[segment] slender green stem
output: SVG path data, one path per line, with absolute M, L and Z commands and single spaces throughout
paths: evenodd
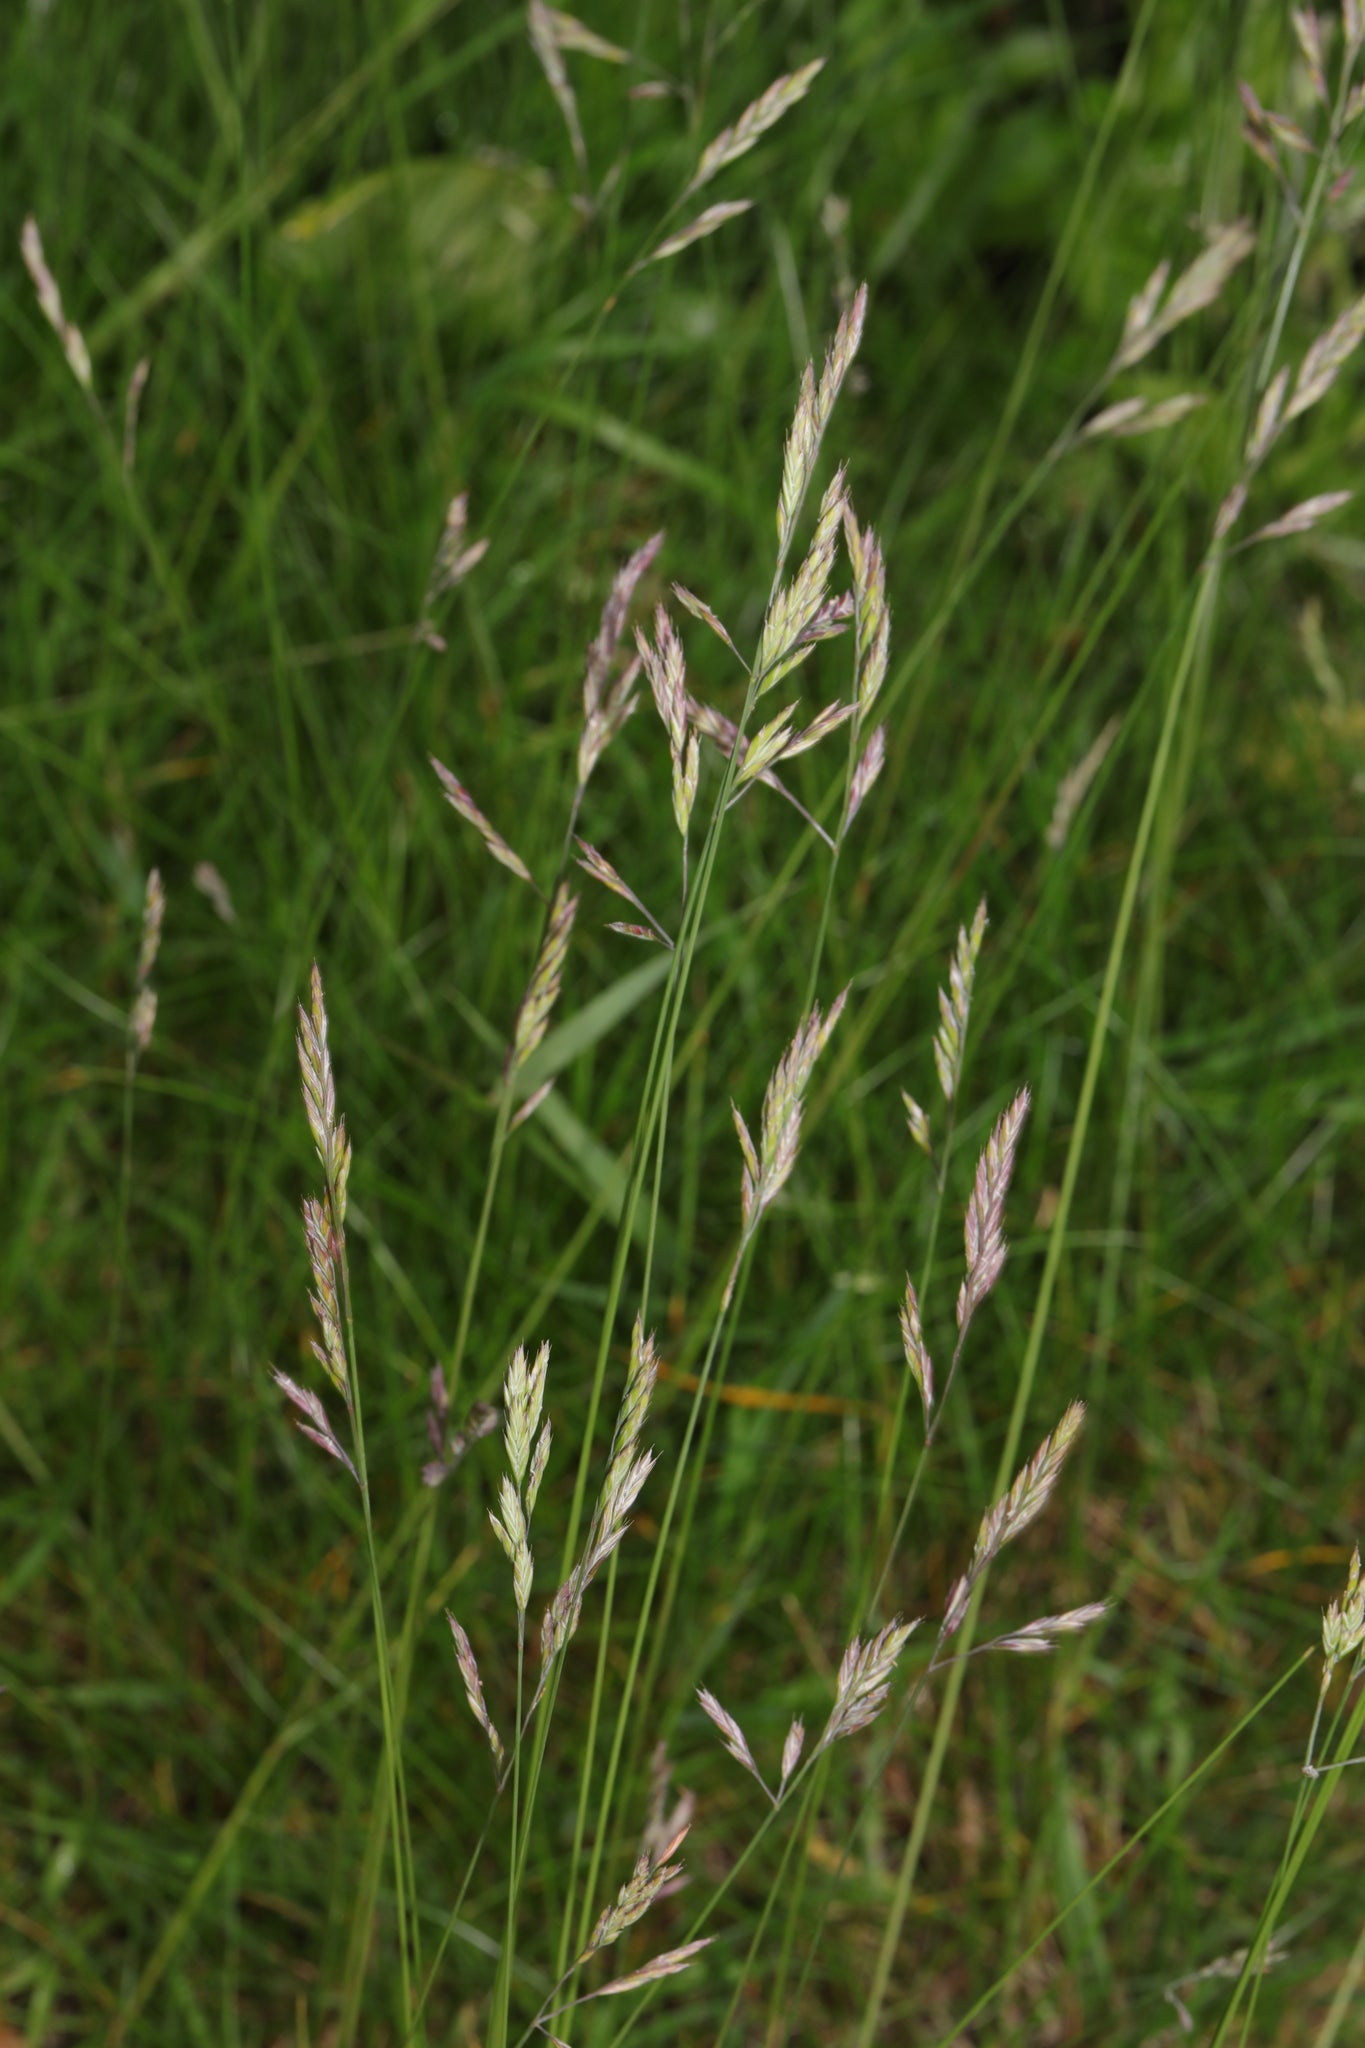
M 516 1736 L 513 1747 L 512 1776 L 511 1833 L 514 1849 L 514 1866 L 508 1886 L 504 1940 L 496 1977 L 488 2037 L 489 2048 L 505 2048 L 508 2034 L 511 1987 L 516 1945 L 516 1912 L 519 1884 L 515 1848 L 518 1838 L 520 1807 L 525 1635 L 525 1614 L 518 1612 L 516 1699 Z
M 741 1999 L 756 1980 L 758 1958 L 773 1907 L 782 1888 L 796 1845 L 804 1841 L 812 1810 L 818 1774 L 813 1773 L 808 1781 L 794 1826 L 789 1830 L 779 1863 L 755 1924 L 743 1966 L 736 1979 L 735 1986 L 712 2048 L 723 2048 Z
M 394 1876 L 399 1935 L 403 2022 L 406 2027 L 413 2009 L 413 1972 L 420 1964 L 415 1905 L 410 1883 L 412 1874 L 410 1834 L 393 1689 L 393 1673 L 390 1659 L 368 1478 L 360 1382 L 356 1356 L 347 1253 L 342 1240 L 339 1261 L 346 1328 L 353 1441 L 362 1502 L 375 1635 L 385 1752 L 388 1765 L 389 1819 L 392 1832 Z
M 959 1343 L 945 1385 L 939 1392 L 937 1411 L 928 1422 L 921 1452 L 892 1537 L 886 1548 L 875 1592 L 859 1604 L 865 1618 L 879 1601 L 884 1583 L 900 1544 L 919 1489 L 928 1454 L 934 1440 L 958 1363 Z M 928 1236 L 917 1294 L 922 1305 L 927 1301 L 935 1262 L 937 1242 L 945 1205 L 948 1170 L 955 1130 L 957 1095 L 955 1091 L 941 1148 Z M 913 1377 L 907 1360 L 903 1370 L 879 1488 L 877 1523 L 879 1535 L 884 1534 L 899 1445 Z
M 133 1172 L 134 1086 L 136 1059 L 131 1041 L 126 1053 L 122 1099 L 121 1152 L 115 1234 L 114 1269 L 96 1435 L 92 1513 L 92 1550 L 101 1565 L 107 1533 L 107 1472 L 109 1435 L 112 1425 L 114 1387 L 117 1377 L 117 1352 L 120 1339 L 125 1289 Z

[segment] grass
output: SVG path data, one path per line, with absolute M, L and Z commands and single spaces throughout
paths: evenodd
M 622 161 L 612 202 L 584 226 L 571 145 L 516 8 L 28 8 L 5 67 L 1 1998 L 17 2040 L 263 2043 L 403 2039 L 383 1723 L 401 1711 L 413 1862 L 413 1943 L 428 1967 L 458 1907 L 426 2011 L 428 2039 L 482 2041 L 491 1997 L 510 2008 L 512 2037 L 629 1871 L 665 1739 L 698 1814 L 684 1855 L 692 1879 L 614 1950 L 624 1969 L 685 1939 L 720 1887 L 707 1953 L 644 2007 L 639 2040 L 1146 2040 L 1177 2026 L 1166 1987 L 1268 1934 L 1298 1801 L 1312 1848 L 1278 1909 L 1286 1948 L 1255 1989 L 1254 2038 L 1326 2041 L 1358 1976 L 1357 1772 L 1299 1777 L 1317 1669 L 1297 1668 L 1343 1580 L 1360 1519 L 1360 673 L 1354 653 L 1364 562 L 1351 506 L 1312 532 L 1230 558 L 1198 580 L 1218 500 L 1233 475 L 1294 239 L 1270 175 L 1238 140 L 1237 81 L 1312 119 L 1280 7 L 606 8 L 592 26 L 648 63 L 624 72 L 571 54 L 592 172 Z M 888 564 L 888 761 L 826 892 L 828 857 L 795 812 L 754 791 L 727 819 L 678 1017 L 666 1143 L 619 1240 L 629 1154 L 668 963 L 601 928 L 619 906 L 584 878 L 564 985 L 538 1065 L 558 1085 L 505 1142 L 498 1073 L 543 914 L 459 822 L 427 765 L 435 754 L 544 879 L 563 842 L 583 665 L 612 574 L 663 527 L 648 603 L 673 577 L 754 647 L 772 560 L 782 440 L 807 354 L 819 362 L 843 283 L 866 277 L 864 339 L 816 491 L 844 458 Z M 1104 1626 L 1043 1659 L 980 1657 L 827 1756 L 743 1862 L 763 1796 L 724 1754 L 694 1695 L 707 1686 L 735 1714 L 769 1781 L 793 1715 L 822 1726 L 850 1635 L 868 1628 L 892 1422 L 905 1384 L 897 1324 L 907 1268 L 941 1374 L 950 1356 L 962 1209 L 994 1118 L 1026 1084 L 1008 1264 L 979 1313 L 873 1620 L 940 1615 L 987 1506 L 1076 1396 L 1089 1409 L 1047 1518 L 1004 1553 L 981 1614 L 984 1636 L 1084 1601 L 1111 1598 Z M 511 1580 L 485 1514 L 501 1477 L 496 1437 L 435 1496 L 423 1491 L 432 1362 L 462 1350 L 460 1399 L 497 1398 L 514 1345 L 552 1343 L 533 1624 L 604 1458 L 647 1259 L 661 1361 L 636 1527 L 583 1605 L 516 1870 L 516 1971 L 497 1990 L 512 1872 L 490 1761 L 469 1717 L 442 1610 L 467 1628 L 504 1734 L 516 1720 Z M 378 1683 L 363 1522 L 348 1479 L 290 1428 L 269 1363 L 324 1393 L 310 1334 L 298 1203 L 318 1180 L 296 1082 L 292 1010 L 323 964 L 341 1104 L 356 1153 L 347 1222 L 377 1570 L 400 1657 L 395 1702 Z M 1199 247 L 1193 223 L 1247 215 L 1256 252 L 1121 388 L 1156 399 L 1193 389 L 1212 402 L 1165 434 L 1047 457 L 1110 360 L 1131 294 Z M 676 931 L 677 843 L 665 740 L 648 702 L 593 775 L 578 827 Z M 755 1129 L 762 1094 L 811 994 L 849 1004 L 809 1084 L 801 1158 L 717 1324 L 740 1218 L 732 1098 Z M 827 59 L 808 97 L 695 205 L 757 202 L 714 236 L 628 281 L 703 148 L 783 71 Z M 989 902 L 940 1223 L 933 1174 L 904 1125 L 902 1088 L 944 1122 L 932 1066 L 939 986 L 960 924 Z M 1347 485 L 1360 441 L 1357 359 L 1275 452 L 1248 523 Z M 1279 359 L 1293 361 L 1350 299 L 1354 200 L 1332 202 L 1299 267 Z M 88 336 L 106 435 L 42 320 L 18 259 L 32 210 L 69 312 Z M 126 1022 L 150 867 L 167 885 L 157 1019 L 130 1087 Z M 487 556 L 413 644 L 446 505 L 467 491 Z M 640 1639 L 649 1709 L 623 1720 L 608 1827 L 597 1825 L 637 1617 L 655 1563 L 668 1629 Z M 1117 735 L 1058 852 L 1045 843 L 1059 783 L 1116 718 Z M 801 801 L 828 823 L 843 789 L 839 737 L 789 766 Z M 693 688 L 738 715 L 724 650 L 680 616 Z M 626 1999 L 585 2006 L 573 2040 L 605 2043 L 631 2017 Z M 121 467 L 123 389 L 150 356 L 133 467 Z M 922 1428 L 912 1389 L 890 1489 L 899 1513 Z M 841 646 L 794 678 L 805 708 L 847 674 Z M 1231 1987 L 1185 1985 L 1209 2036 Z M 708 753 L 693 831 L 695 875 L 718 772 Z M 235 921 L 194 887 L 196 863 L 226 883 Z M 666 75 L 686 96 L 629 100 L 628 85 Z M 912 1684 L 928 1662 L 932 1623 L 909 1641 Z

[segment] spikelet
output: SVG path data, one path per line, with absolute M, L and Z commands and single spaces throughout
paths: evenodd
M 576 100 L 563 58 L 553 10 L 544 5 L 542 0 L 529 0 L 527 18 L 530 41 L 565 124 L 576 164 L 582 177 L 586 180 L 588 168 L 586 150 Z
M 508 1061 L 508 1075 L 513 1076 L 521 1069 L 544 1038 L 561 985 L 564 966 L 579 899 L 562 882 L 557 889 L 551 909 L 545 937 L 528 987 L 517 1014 Z
M 1115 370 L 1130 367 L 1145 357 L 1167 334 L 1217 299 L 1235 269 L 1255 247 L 1255 237 L 1247 222 L 1241 220 L 1215 228 L 1201 254 L 1186 268 L 1166 295 L 1169 264 L 1160 264 L 1144 288 L 1130 303 L 1121 341 L 1113 366 Z
M 871 1723 L 886 1703 L 895 1668 L 905 1643 L 918 1626 L 918 1620 L 903 1624 L 898 1618 L 865 1642 L 854 1636 L 844 1654 L 837 1679 L 835 1703 L 814 1754 L 819 1755 L 835 1741 L 848 1738 Z
M 844 502 L 844 537 L 853 573 L 856 614 L 857 675 L 855 693 L 860 721 L 869 715 L 884 681 L 888 662 L 890 619 L 885 590 L 885 567 L 881 548 L 873 529 L 860 529 L 850 503 Z
M 744 1161 L 741 1192 L 741 1207 L 745 1239 L 751 1235 L 762 1215 L 788 1181 L 798 1155 L 805 1090 L 814 1067 L 842 1013 L 849 992 L 846 987 L 823 1018 L 817 1004 L 802 1023 L 770 1079 L 763 1103 L 759 1148 L 755 1147 L 737 1107 L 731 1107 Z
M 766 616 L 755 668 L 759 696 L 772 689 L 789 670 L 804 660 L 821 634 L 818 628 L 843 518 L 845 499 L 845 473 L 841 466 L 825 490 L 808 554 L 791 584 L 777 591 Z
M 1365 1585 L 1362 1580 L 1360 1552 L 1357 1546 L 1353 1551 L 1344 1593 L 1330 1603 L 1323 1616 L 1322 1641 L 1325 1664 L 1323 1679 L 1324 1689 L 1337 1665 L 1357 1654 L 1365 1644 Z
M 747 674 L 748 666 L 725 626 L 712 609 L 694 593 L 675 581 L 672 586 L 675 595 L 680 603 L 696 618 L 707 625 L 726 646 Z
M 863 284 L 854 295 L 841 318 L 817 387 L 812 363 L 808 363 L 803 374 L 796 408 L 785 446 L 777 517 L 779 574 L 787 556 L 833 406 L 860 344 L 867 306 L 867 288 Z
M 932 1361 L 923 1339 L 918 1298 L 912 1282 L 907 1275 L 904 1301 L 899 1312 L 899 1319 L 906 1364 L 921 1396 L 926 1432 L 931 1424 L 935 1391 Z
M 1355 494 L 1348 490 L 1320 494 L 1301 502 L 1252 534 L 1240 545 L 1248 547 L 1262 541 L 1301 534 L 1310 531 L 1325 518 L 1349 502 Z
M 1028 1655 L 1047 1654 L 1054 1648 L 1058 1639 L 1062 1636 L 1081 1632 L 1103 1618 L 1108 1611 L 1108 1602 L 1086 1604 L 1056 1615 L 1045 1616 L 994 1639 L 981 1647 Z
M 159 870 L 154 867 L 148 874 L 145 892 L 139 955 L 135 977 L 139 985 L 145 984 L 149 978 L 159 950 L 165 907 L 165 894 Z
M 315 1293 L 309 1298 L 321 1335 L 321 1342 L 312 1341 L 313 1354 L 349 1407 L 351 1401 L 350 1378 L 342 1329 L 336 1265 L 337 1244 L 327 1206 L 310 1195 L 304 1198 L 302 1206 L 305 1240 L 308 1249 Z
M 814 60 L 793 73 L 781 76 L 744 110 L 735 123 L 721 131 L 704 150 L 686 192 L 694 192 L 725 168 L 748 152 L 760 138 L 806 95 L 826 61 L 822 58 Z
M 351 1152 L 343 1118 L 337 1116 L 334 1080 L 328 1041 L 328 1025 L 320 969 L 315 961 L 311 970 L 309 1007 L 298 1006 L 296 1041 L 306 1113 L 323 1172 L 330 1211 L 331 1228 L 339 1243 L 343 1241 Z
M 984 899 L 979 904 L 969 929 L 960 928 L 950 972 L 949 991 L 939 990 L 940 1024 L 933 1046 L 936 1069 L 945 1100 L 952 1104 L 960 1081 L 976 966 L 987 923 L 986 905 Z
M 858 759 L 850 779 L 843 831 L 847 832 L 881 773 L 885 762 L 886 746 L 886 725 L 882 724 L 876 727 Z
M 1114 403 L 1092 417 L 1081 430 L 1080 439 L 1085 440 L 1104 438 L 1129 438 L 1163 430 L 1177 423 L 1207 402 L 1205 395 L 1196 393 L 1181 393 L 1156 402 L 1141 398 L 1130 398 Z
M 956 1632 L 966 1614 L 974 1588 L 983 1573 L 1005 1545 L 1019 1535 L 1042 1513 L 1053 1493 L 1067 1455 L 1081 1427 L 1085 1414 L 1084 1402 L 1076 1401 L 1069 1406 L 1061 1421 L 1019 1473 L 1006 1495 L 987 1511 L 981 1522 L 968 1571 L 956 1584 L 949 1598 L 940 1634 L 941 1642 Z
M 708 1689 L 698 1688 L 697 1697 L 703 1711 L 715 1726 L 728 1753 L 745 1770 L 753 1777 L 771 1800 L 772 1796 L 758 1768 L 739 1723 Z
M 550 1423 L 541 1421 L 550 1347 L 543 1343 L 532 1362 L 523 1347 L 516 1347 L 504 1383 L 504 1442 L 509 1470 L 501 1482 L 498 1511 L 489 1513 L 490 1523 L 513 1568 L 514 1592 L 519 1617 L 524 1618 L 532 1591 L 533 1561 L 529 1540 L 529 1526 L 551 1445 Z
M 576 801 L 581 800 L 584 789 L 605 749 L 617 735 L 635 708 L 634 686 L 640 667 L 638 659 L 630 662 L 609 690 L 608 686 L 635 589 L 659 553 L 665 537 L 661 530 L 650 537 L 626 562 L 617 573 L 601 615 L 598 631 L 587 650 L 583 687 L 584 723 L 578 751 Z
M 731 220 L 751 210 L 754 202 L 748 198 L 715 204 L 705 209 L 681 229 L 663 239 L 636 268 L 673 257 L 697 242 L 712 235 Z
M 301 1387 L 278 1369 L 271 1368 L 272 1376 L 282 1391 L 304 1418 L 297 1423 L 301 1433 L 327 1452 L 345 1467 L 359 1485 L 359 1479 L 354 1464 L 338 1440 L 319 1398 L 309 1390 Z
M 1306 412 L 1326 394 L 1365 335 L 1365 295 L 1350 305 L 1338 318 L 1307 350 L 1295 381 L 1294 390 L 1284 413 L 1285 424 Z
M 228 886 L 216 866 L 209 861 L 199 861 L 192 870 L 192 880 L 195 887 L 210 903 L 215 913 L 224 924 L 232 925 L 237 922 L 237 915 Z
M 581 838 L 576 838 L 575 844 L 581 849 L 576 863 L 603 886 L 629 903 L 640 912 L 652 929 L 642 935 L 657 939 L 671 949 L 674 943 L 640 898 L 628 886 L 615 868 L 597 849 Z M 632 932 L 639 933 L 640 927 L 631 927 Z M 622 928 L 613 924 L 612 929 Z
M 1274 376 L 1263 395 L 1246 451 L 1247 468 L 1254 468 L 1260 464 L 1279 432 L 1289 377 L 1288 367 L 1284 366 Z
M 1059 852 L 1065 843 L 1072 822 L 1121 729 L 1121 720 L 1116 716 L 1109 720 L 1081 759 L 1059 783 L 1051 819 L 1045 835 L 1045 843 L 1052 852 Z
M 154 1029 L 158 1006 L 158 998 L 156 990 L 144 987 L 138 991 L 129 1018 L 129 1035 L 134 1056 L 139 1057 L 145 1052 L 150 1044 Z
M 666 1887 L 671 1887 L 681 1874 L 682 1866 L 668 1861 L 681 1846 L 688 1830 L 685 1826 L 655 1857 L 646 1851 L 638 1856 L 632 1876 L 621 1886 L 615 1901 L 600 1917 L 588 1945 L 579 1960 L 580 1964 L 602 1949 L 612 1944 L 644 1915 Z
M 60 341 L 66 361 L 81 388 L 88 392 L 92 390 L 92 367 L 88 349 L 80 329 L 66 317 L 59 288 L 46 262 L 41 235 L 35 219 L 31 214 L 24 221 L 20 238 L 21 254 L 35 289 L 41 311 Z
M 460 816 L 476 830 L 493 858 L 520 878 L 532 884 L 532 877 L 526 865 L 486 818 L 465 788 L 443 764 L 433 756 L 431 764 L 439 779 L 446 799 Z
M 148 985 L 159 949 L 165 909 L 165 894 L 159 870 L 155 867 L 150 870 L 145 888 L 139 953 L 136 970 L 137 992 L 129 1020 L 130 1055 L 134 1063 L 148 1049 L 154 1029 L 158 1005 L 157 992 Z
M 654 1452 L 640 1450 L 640 1441 L 657 1379 L 658 1363 L 654 1340 L 638 1315 L 633 1328 L 627 1379 L 613 1435 L 604 1482 L 589 1527 L 583 1555 L 546 1610 L 541 1627 L 542 1668 L 532 1710 L 542 1697 L 554 1662 L 577 1630 L 586 1588 L 626 1534 L 632 1508 L 655 1463 Z
M 592 1997 L 605 1997 L 634 1991 L 682 1972 L 716 1937 L 708 1936 L 696 1939 L 675 1949 L 664 1952 L 623 1976 L 613 1979 L 588 1995 Z M 667 1887 L 662 1887 L 659 1895 L 663 1896 Z
M 958 1331 L 964 1335 L 977 1308 L 996 1284 L 1005 1261 L 1007 1247 L 1003 1232 L 1004 1206 L 1013 1171 L 1019 1139 L 1030 1105 L 1029 1090 L 1022 1089 L 1001 1117 L 979 1161 L 964 1224 L 966 1269 L 957 1300 Z
M 777 1797 L 779 1803 L 785 1793 L 789 1782 L 799 1762 L 805 1739 L 804 1722 L 798 1717 L 793 1719 L 784 1743 L 780 1770 L 779 1787 Z
M 494 1760 L 499 1786 L 505 1777 L 506 1759 L 504 1746 L 487 1708 L 476 1661 L 467 1635 L 452 1613 L 447 1608 L 446 1617 L 452 1633 L 458 1665 L 465 1688 L 466 1697 L 471 1713 L 487 1737 Z
M 913 1142 L 929 1159 L 933 1158 L 929 1115 L 907 1091 L 902 1091 L 902 1101 L 906 1114 L 908 1130 Z
M 446 650 L 446 644 L 430 615 L 437 597 L 458 586 L 487 554 L 489 543 L 485 538 L 466 546 L 468 522 L 468 492 L 460 492 L 452 498 L 447 508 L 442 533 L 429 575 L 417 630 L 417 638 L 440 654 Z

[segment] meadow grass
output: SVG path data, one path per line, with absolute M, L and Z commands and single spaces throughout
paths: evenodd
M 1359 357 L 1287 424 L 1208 558 L 1268 387 L 1348 310 L 1355 203 L 1258 106 L 1317 136 L 1350 111 L 1333 16 L 1315 97 L 1311 37 L 1283 8 L 1004 11 L 602 9 L 591 28 L 632 61 L 572 46 L 549 11 L 441 1 L 400 11 L 25 10 L 4 81 L 10 230 L 4 735 L 6 1179 L 0 1988 L 22 2041 L 521 2041 L 537 2014 L 571 2040 L 1175 2039 L 1180 1999 L 1209 2036 L 1343 2040 L 1361 1967 L 1350 1805 L 1359 1737 L 1360 1705 L 1338 1677 L 1317 1724 L 1320 1609 L 1353 1661 L 1357 1326 L 1360 678 L 1350 650 L 1362 561 L 1350 505 L 1238 554 L 1242 536 L 1353 480 Z M 764 637 L 792 412 L 863 277 L 869 308 L 786 559 L 789 580 L 840 462 L 857 521 L 829 520 L 840 592 L 876 534 L 893 625 L 874 717 L 777 766 L 807 819 L 760 782 L 726 810 L 738 772 L 677 695 L 667 604 L 694 699 L 741 719 L 743 673 L 674 582 L 714 609 L 747 660 Z M 316 1364 L 299 1201 L 332 1202 L 338 1165 L 311 1153 L 292 1039 L 317 958 L 353 1163 L 335 1311 Z M 583 776 L 584 658 L 621 565 L 644 549 L 615 672 L 644 631 L 643 703 Z M 1007 1208 L 978 1196 L 977 1257 L 1002 1215 L 1010 1249 L 952 1370 L 973 1173 L 1022 1088 Z M 640 1446 L 655 1454 L 618 1547 L 600 1516 L 611 1422 L 649 1332 L 659 1361 Z M 746 711 L 748 728 L 854 694 L 874 638 L 870 611 Z M 1243 219 L 1214 295 L 1168 331 L 1146 280 Z M 529 1732 L 540 1618 L 587 1545 L 603 1553 Z M 575 833 L 623 878 L 674 950 L 603 929 L 623 905 L 575 865 Z M 293 1430 L 271 1364 L 326 1410 L 364 1485 Z M 832 858 L 863 743 L 885 721 L 885 763 Z M 570 2001 L 703 1939 L 685 1967 L 618 1999 Z M 1110 1610 L 1035 1658 L 1024 1625 L 1103 1601 Z M 1078 1399 L 1088 1414 L 1060 1477 L 1040 1447 Z M 490 857 L 469 800 L 545 894 Z M 802 1022 L 849 994 L 815 1061 Z M 311 1270 L 326 1312 L 327 1216 L 319 1209 Z

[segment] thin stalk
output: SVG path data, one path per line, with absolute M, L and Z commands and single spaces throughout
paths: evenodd
M 766 2048 L 780 2048 L 789 2030 L 784 2008 L 787 1982 L 795 1948 L 796 1932 L 801 1920 L 809 1862 L 808 1845 L 827 1777 L 831 1752 L 825 1751 L 822 1755 L 806 1789 L 789 1844 L 789 1849 L 799 1842 L 800 1846 L 796 1880 L 792 1890 L 770 2005 Z M 775 1896 L 782 1875 L 781 1870 L 771 1890 Z M 788 1857 L 784 1854 L 783 1870 Z
M 101 1385 L 94 1465 L 95 1482 L 92 1509 L 92 1549 L 98 1565 L 102 1564 L 107 1522 L 107 1445 L 112 1422 L 114 1385 L 117 1374 L 117 1349 L 121 1333 L 133 1175 L 133 1149 L 135 1054 L 131 1041 L 126 1052 L 122 1099 L 121 1152 L 114 1255 L 114 1277 Z
M 568 1884 L 562 1914 L 556 1962 L 556 1981 L 562 1984 L 569 1972 L 569 1957 L 575 1901 L 576 1881 L 585 1835 L 602 1702 L 605 1694 L 607 1657 L 613 1613 L 619 1550 L 614 1550 L 608 1565 L 588 1727 L 583 1747 Z M 585 1945 L 600 1851 L 595 1844 L 592 1865 L 584 1888 L 577 1953 Z
M 505 2048 L 508 2031 L 512 1973 L 515 1954 L 517 1883 L 511 1882 L 508 1887 L 504 1942 L 496 1974 L 488 2036 L 489 2048 Z M 517 1843 L 520 1802 L 525 1635 L 525 1615 L 519 1611 L 518 1624 L 516 1698 L 516 1720 L 517 1736 L 513 1746 L 511 1821 L 512 1844 Z
M 885 1579 L 900 1543 L 919 1488 L 924 1464 L 938 1428 L 957 1364 L 955 1353 L 947 1380 L 939 1395 L 937 1410 L 928 1425 L 915 1473 L 886 1553 L 872 1601 L 859 1603 L 865 1615 L 879 1600 Z M 956 1121 L 957 1093 L 955 1089 L 942 1145 L 927 1243 L 918 1290 L 920 1303 L 926 1302 L 935 1262 L 937 1241 L 946 1199 L 946 1185 Z M 903 1429 L 912 1377 L 907 1361 L 903 1371 L 879 1491 L 876 1526 L 880 1535 L 884 1532 L 900 1437 Z
M 789 1831 L 776 1872 L 755 1925 L 744 1963 L 737 1977 L 732 1994 L 712 2048 L 722 2048 L 745 1990 L 755 1982 L 758 1955 L 774 1903 L 782 1887 L 796 1844 L 803 1840 L 812 1809 L 817 1774 L 812 1774 L 806 1788 L 795 1826 Z
M 402 2048 L 412 2048 L 417 2028 L 438 1975 L 440 1965 L 457 1923 L 459 1913 L 487 1838 L 500 1793 L 495 1793 L 482 1829 L 469 1858 L 460 1889 L 447 1917 L 446 1924 L 431 1963 L 407 2032 L 403 2037 Z
M 416 1926 L 415 1899 L 410 1892 L 411 1842 L 393 1693 L 393 1684 L 368 1478 L 359 1373 L 357 1367 L 347 1253 L 342 1240 L 339 1262 L 346 1327 L 354 1446 L 361 1493 L 379 1675 L 381 1711 L 387 1771 L 397 1914 L 399 1929 L 403 2022 L 406 2027 L 413 2008 L 413 1970 L 420 1965 L 420 1949 Z

